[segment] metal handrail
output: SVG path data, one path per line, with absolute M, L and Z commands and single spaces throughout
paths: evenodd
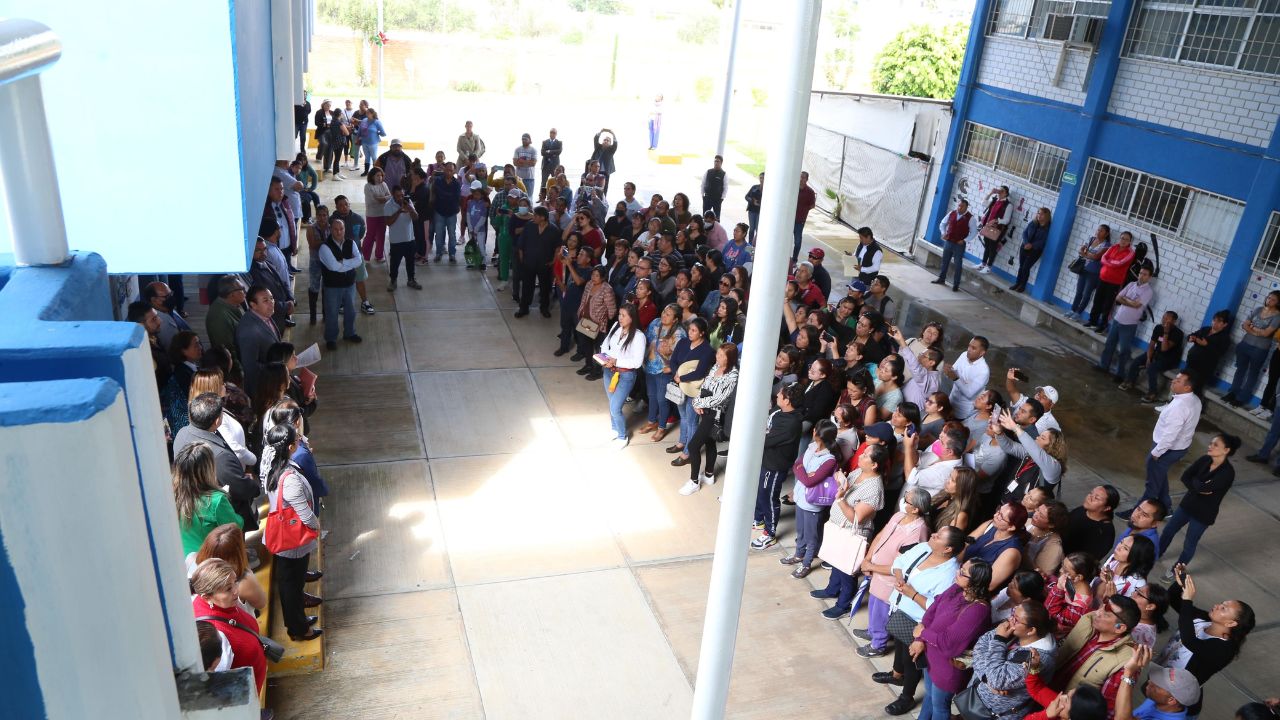
M 8 210 L 8 221 L 16 261 L 19 266 L 50 266 L 63 264 L 69 255 L 67 238 L 39 74 L 61 58 L 61 41 L 47 26 L 31 20 L 11 18 L 0 20 L 0 127 L 9 128 L 10 140 L 0 152 L 0 168 Z

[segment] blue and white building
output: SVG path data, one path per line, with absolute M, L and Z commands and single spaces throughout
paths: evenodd
M 994 186 L 1009 185 L 1015 204 L 1015 232 L 1020 234 L 1040 206 L 1052 209 L 1053 221 L 1045 254 L 1031 275 L 1030 296 L 1059 308 L 1069 308 L 1076 287 L 1069 261 L 1102 222 L 1111 226 L 1114 237 L 1126 229 L 1149 245 L 1158 238 L 1160 271 L 1153 311 L 1176 310 L 1186 332 L 1207 323 L 1214 312 L 1228 308 L 1236 317 L 1261 304 L 1266 292 L 1280 287 L 1280 0 L 978 0 L 955 102 L 955 115 L 928 227 L 934 228 L 961 196 L 969 199 L 977 213 Z M 996 273 L 1010 277 L 1017 271 L 1017 242 L 1008 242 L 997 259 Z M 974 239 L 968 254 L 981 257 L 980 241 Z M 1228 361 L 1219 379 L 1229 381 L 1232 370 Z M 1137 337 L 1149 336 L 1150 324 L 1144 324 Z

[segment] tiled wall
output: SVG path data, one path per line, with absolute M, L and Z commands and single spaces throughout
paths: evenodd
M 984 209 L 988 195 L 999 185 L 1008 185 L 1014 208 L 1012 236 L 997 256 L 996 268 L 1012 274 L 1017 273 L 1019 239 L 1026 225 L 1034 219 L 1036 209 L 1047 206 L 1051 211 L 1057 206 L 1058 194 L 1030 183 L 1024 179 L 1006 175 L 994 169 L 968 162 L 959 162 L 957 168 L 948 209 L 953 209 L 959 198 L 964 197 L 969 200 L 972 212 L 978 217 Z M 967 252 L 981 258 L 983 251 L 982 239 L 976 236 L 968 242 Z M 1039 262 L 1031 273 L 1030 280 L 1034 284 L 1040 270 Z
M 1059 83 L 1055 85 L 1053 80 L 1062 46 L 1058 43 L 1014 38 L 992 35 L 987 38 L 978 75 L 979 83 L 1074 105 L 1083 105 L 1091 55 L 1088 51 L 1066 50 L 1067 57 Z

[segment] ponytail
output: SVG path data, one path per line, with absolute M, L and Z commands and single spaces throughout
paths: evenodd
M 280 478 L 290 463 L 289 447 L 297 441 L 297 433 L 292 424 L 277 424 L 267 433 L 266 442 L 274 450 L 268 472 L 267 491 L 274 491 L 277 487 Z

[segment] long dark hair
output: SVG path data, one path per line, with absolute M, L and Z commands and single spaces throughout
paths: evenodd
M 1137 576 L 1145 579 L 1154 567 L 1157 555 L 1155 545 L 1148 537 L 1132 533 L 1130 537 L 1132 542 L 1126 565 L 1125 576 Z
M 269 411 L 288 391 L 290 379 L 286 366 L 282 363 L 267 363 L 262 369 L 255 388 L 253 398 L 253 411 L 258 418 L 265 417 Z
M 1250 632 L 1254 629 L 1256 622 L 1256 617 L 1252 607 L 1247 603 L 1238 599 L 1233 601 L 1239 608 L 1236 619 L 1236 625 L 1228 629 L 1228 638 L 1234 645 L 1233 659 L 1238 656 Z
M 724 319 L 720 319 L 717 315 L 713 317 L 712 332 L 720 328 L 722 340 L 740 340 L 735 334 L 738 330 L 738 303 L 736 299 L 730 296 L 721 298 L 720 303 L 724 305 L 726 309 L 726 313 Z
M 989 603 L 991 598 L 990 586 L 992 581 L 993 574 L 991 566 L 986 560 L 979 558 L 972 558 L 965 563 L 969 566 L 968 586 L 964 591 L 965 598 L 971 602 L 980 602 Z
M 268 481 L 266 487 L 268 491 L 274 491 L 277 487 L 280 478 L 288 467 L 290 462 L 289 448 L 297 439 L 297 432 L 292 424 L 277 424 L 266 434 L 266 442 L 273 448 L 274 452 L 268 473 Z
M 633 304 L 629 303 L 624 303 L 619 310 L 619 314 L 626 311 L 631 321 L 631 326 L 622 342 L 621 348 L 626 351 L 639 331 L 643 335 L 643 331 L 638 328 L 638 312 Z M 621 330 L 620 322 L 617 322 L 611 330 L 610 335 Z
M 823 445 L 835 458 L 838 466 L 842 464 L 841 452 L 836 441 L 838 433 L 838 427 L 828 419 L 821 419 L 816 422 L 813 429 L 814 435 L 821 441 Z

